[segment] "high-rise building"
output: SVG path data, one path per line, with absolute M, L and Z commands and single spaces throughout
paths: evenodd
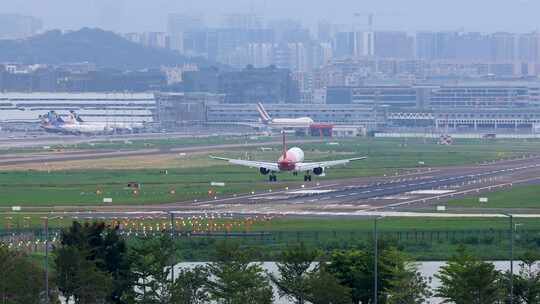
M 355 32 L 340 32 L 335 35 L 335 37 L 333 42 L 333 46 L 335 58 L 339 59 L 350 58 L 354 56 L 355 52 Z
M 320 42 L 327 42 L 325 43 L 331 42 L 334 35 L 333 31 L 332 24 L 326 21 L 319 21 L 317 31 L 317 40 Z
M 144 33 L 144 39 L 145 37 L 143 44 L 148 47 L 157 48 L 170 48 L 170 42 L 169 37 L 167 33 L 161 32 L 146 32 L 148 33 Z
M 310 35 L 309 30 L 305 29 L 300 21 L 292 19 L 275 19 L 267 21 L 267 27 L 275 32 L 276 38 L 276 42 L 304 42 L 310 39 Z
M 406 32 L 394 31 L 376 31 L 374 38 L 374 53 L 376 57 L 381 58 L 399 58 L 408 59 L 413 57 L 414 49 L 414 42 L 413 38 L 409 36 Z
M 123 35 L 124 38 L 132 42 L 143 45 L 147 47 L 158 48 L 170 48 L 170 43 L 169 34 L 162 32 L 146 32 L 142 33 L 127 33 Z
M 32 36 L 36 34 L 42 29 L 43 25 L 41 20 L 37 18 L 29 16 L 25 16 L 14 14 L 0 14 L 0 39 L 23 39 Z
M 314 68 L 318 68 L 330 62 L 333 57 L 333 51 L 331 43 L 325 42 L 314 43 L 316 44 L 313 47 L 313 66 Z
M 517 45 L 518 41 L 517 39 L 517 35 L 512 33 L 499 32 L 491 35 L 491 57 L 492 61 L 497 62 L 511 62 L 517 60 Z
M 169 14 L 168 19 L 167 28 L 167 32 L 170 38 L 170 45 L 171 49 L 184 53 L 184 34 L 189 31 L 199 30 L 205 27 L 202 17 L 198 16 L 194 16 L 181 14 Z
M 470 32 L 468 33 L 462 33 L 458 36 L 456 40 L 455 53 L 455 59 L 468 62 L 475 61 L 482 61 L 487 62 L 490 58 L 490 39 L 489 35 L 484 34 L 476 32 Z
M 235 29 L 241 29 L 245 30 L 252 29 L 259 29 L 263 28 L 263 24 L 262 17 L 255 14 L 229 14 L 223 16 L 222 25 L 224 28 Z
M 273 66 L 257 69 L 250 66 L 241 71 L 224 73 L 220 75 L 220 92 L 227 95 L 225 102 L 230 103 L 255 103 L 259 102 L 268 103 L 299 103 L 299 91 L 298 86 L 292 78 L 290 70 L 284 69 L 280 69 Z
M 269 66 L 273 64 L 273 53 L 274 45 L 271 43 L 250 43 L 247 45 L 248 55 L 248 64 L 252 65 L 256 68 L 260 68 Z
M 456 43 L 458 34 L 454 32 L 418 32 L 416 35 L 416 59 L 432 60 L 451 59 L 456 59 Z
M 358 58 L 359 57 L 373 57 L 375 52 L 374 33 L 371 31 L 363 31 L 354 33 L 354 56 Z
M 416 46 L 415 48 L 416 58 L 426 60 L 431 60 L 436 59 L 437 54 L 436 50 L 437 48 L 436 37 L 434 32 L 417 32 L 416 35 Z
M 540 33 L 536 32 L 532 33 L 522 34 L 519 36 L 518 47 L 518 59 L 522 61 L 529 62 L 540 62 Z
M 289 63 L 288 65 L 290 70 L 294 72 L 304 72 L 309 71 L 313 68 L 312 63 L 311 59 L 312 59 L 310 52 L 310 46 L 311 45 L 299 42 L 297 43 L 288 43 L 287 46 L 289 50 Z
M 187 31 L 183 33 L 183 54 L 190 56 L 194 56 L 209 57 L 209 53 L 211 50 L 209 43 L 209 39 L 211 32 L 203 29 L 193 30 Z

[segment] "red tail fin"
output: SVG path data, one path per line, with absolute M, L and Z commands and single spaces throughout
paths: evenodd
M 282 131 L 282 138 L 283 158 L 284 159 L 286 158 L 287 150 L 286 139 L 286 135 L 285 131 Z
M 262 121 L 265 123 L 267 123 L 271 121 L 271 118 L 264 108 L 265 107 L 261 104 L 263 103 L 258 103 L 257 106 L 257 111 L 258 111 Z

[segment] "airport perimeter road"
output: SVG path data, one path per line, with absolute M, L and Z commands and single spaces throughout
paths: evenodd
M 376 212 L 413 211 L 420 207 L 426 211 L 435 211 L 435 206 L 445 201 L 459 197 L 480 194 L 485 192 L 508 188 L 520 183 L 540 183 L 540 157 L 498 162 L 467 167 L 455 167 L 415 170 L 398 176 L 375 178 L 365 178 L 337 181 L 320 181 L 298 186 L 294 189 L 285 189 L 278 191 L 215 198 L 210 200 L 182 202 L 173 204 L 144 206 L 105 206 L 88 208 L 89 211 L 105 213 L 142 212 L 177 212 L 187 214 L 228 213 L 248 215 L 263 214 L 320 216 L 366 216 Z M 76 208 L 63 207 L 54 209 L 54 211 L 76 211 Z
M 38 163 L 49 163 L 80 160 L 89 160 L 115 158 L 137 156 L 146 156 L 201 152 L 216 150 L 224 150 L 248 147 L 270 146 L 275 145 L 281 145 L 282 141 L 271 141 L 264 142 L 237 144 L 210 145 L 165 149 L 150 149 L 114 151 L 108 150 L 86 152 L 84 151 L 72 151 L 48 153 L 36 153 L 20 155 L 4 155 L 0 156 L 0 167 L 14 165 Z M 321 142 L 321 139 L 315 140 L 292 140 L 288 142 L 292 144 L 297 144 Z

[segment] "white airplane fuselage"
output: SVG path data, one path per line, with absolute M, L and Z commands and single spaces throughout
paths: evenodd
M 269 127 L 274 128 L 309 128 L 314 122 L 311 118 L 305 117 L 301 117 L 303 118 L 276 118 L 272 119 L 266 123 Z
M 313 119 L 308 117 L 292 118 L 272 118 L 261 103 L 257 103 L 257 110 L 260 116 L 260 121 L 266 126 L 272 129 L 306 129 L 310 127 L 314 123 Z

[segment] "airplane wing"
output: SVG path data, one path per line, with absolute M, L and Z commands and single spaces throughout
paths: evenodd
M 296 166 L 297 171 L 308 171 L 312 170 L 316 168 L 327 168 L 340 165 L 344 165 L 354 161 L 357 161 L 366 159 L 368 157 L 359 157 L 361 158 L 356 158 L 340 160 L 328 161 L 317 162 L 303 163 L 297 163 Z
M 275 172 L 279 172 L 280 171 L 278 167 L 277 163 L 273 163 L 257 161 L 253 161 L 234 159 L 225 158 L 210 156 L 210 158 L 217 160 L 226 161 L 230 163 L 231 164 L 249 167 L 252 168 L 264 168 L 271 171 Z

